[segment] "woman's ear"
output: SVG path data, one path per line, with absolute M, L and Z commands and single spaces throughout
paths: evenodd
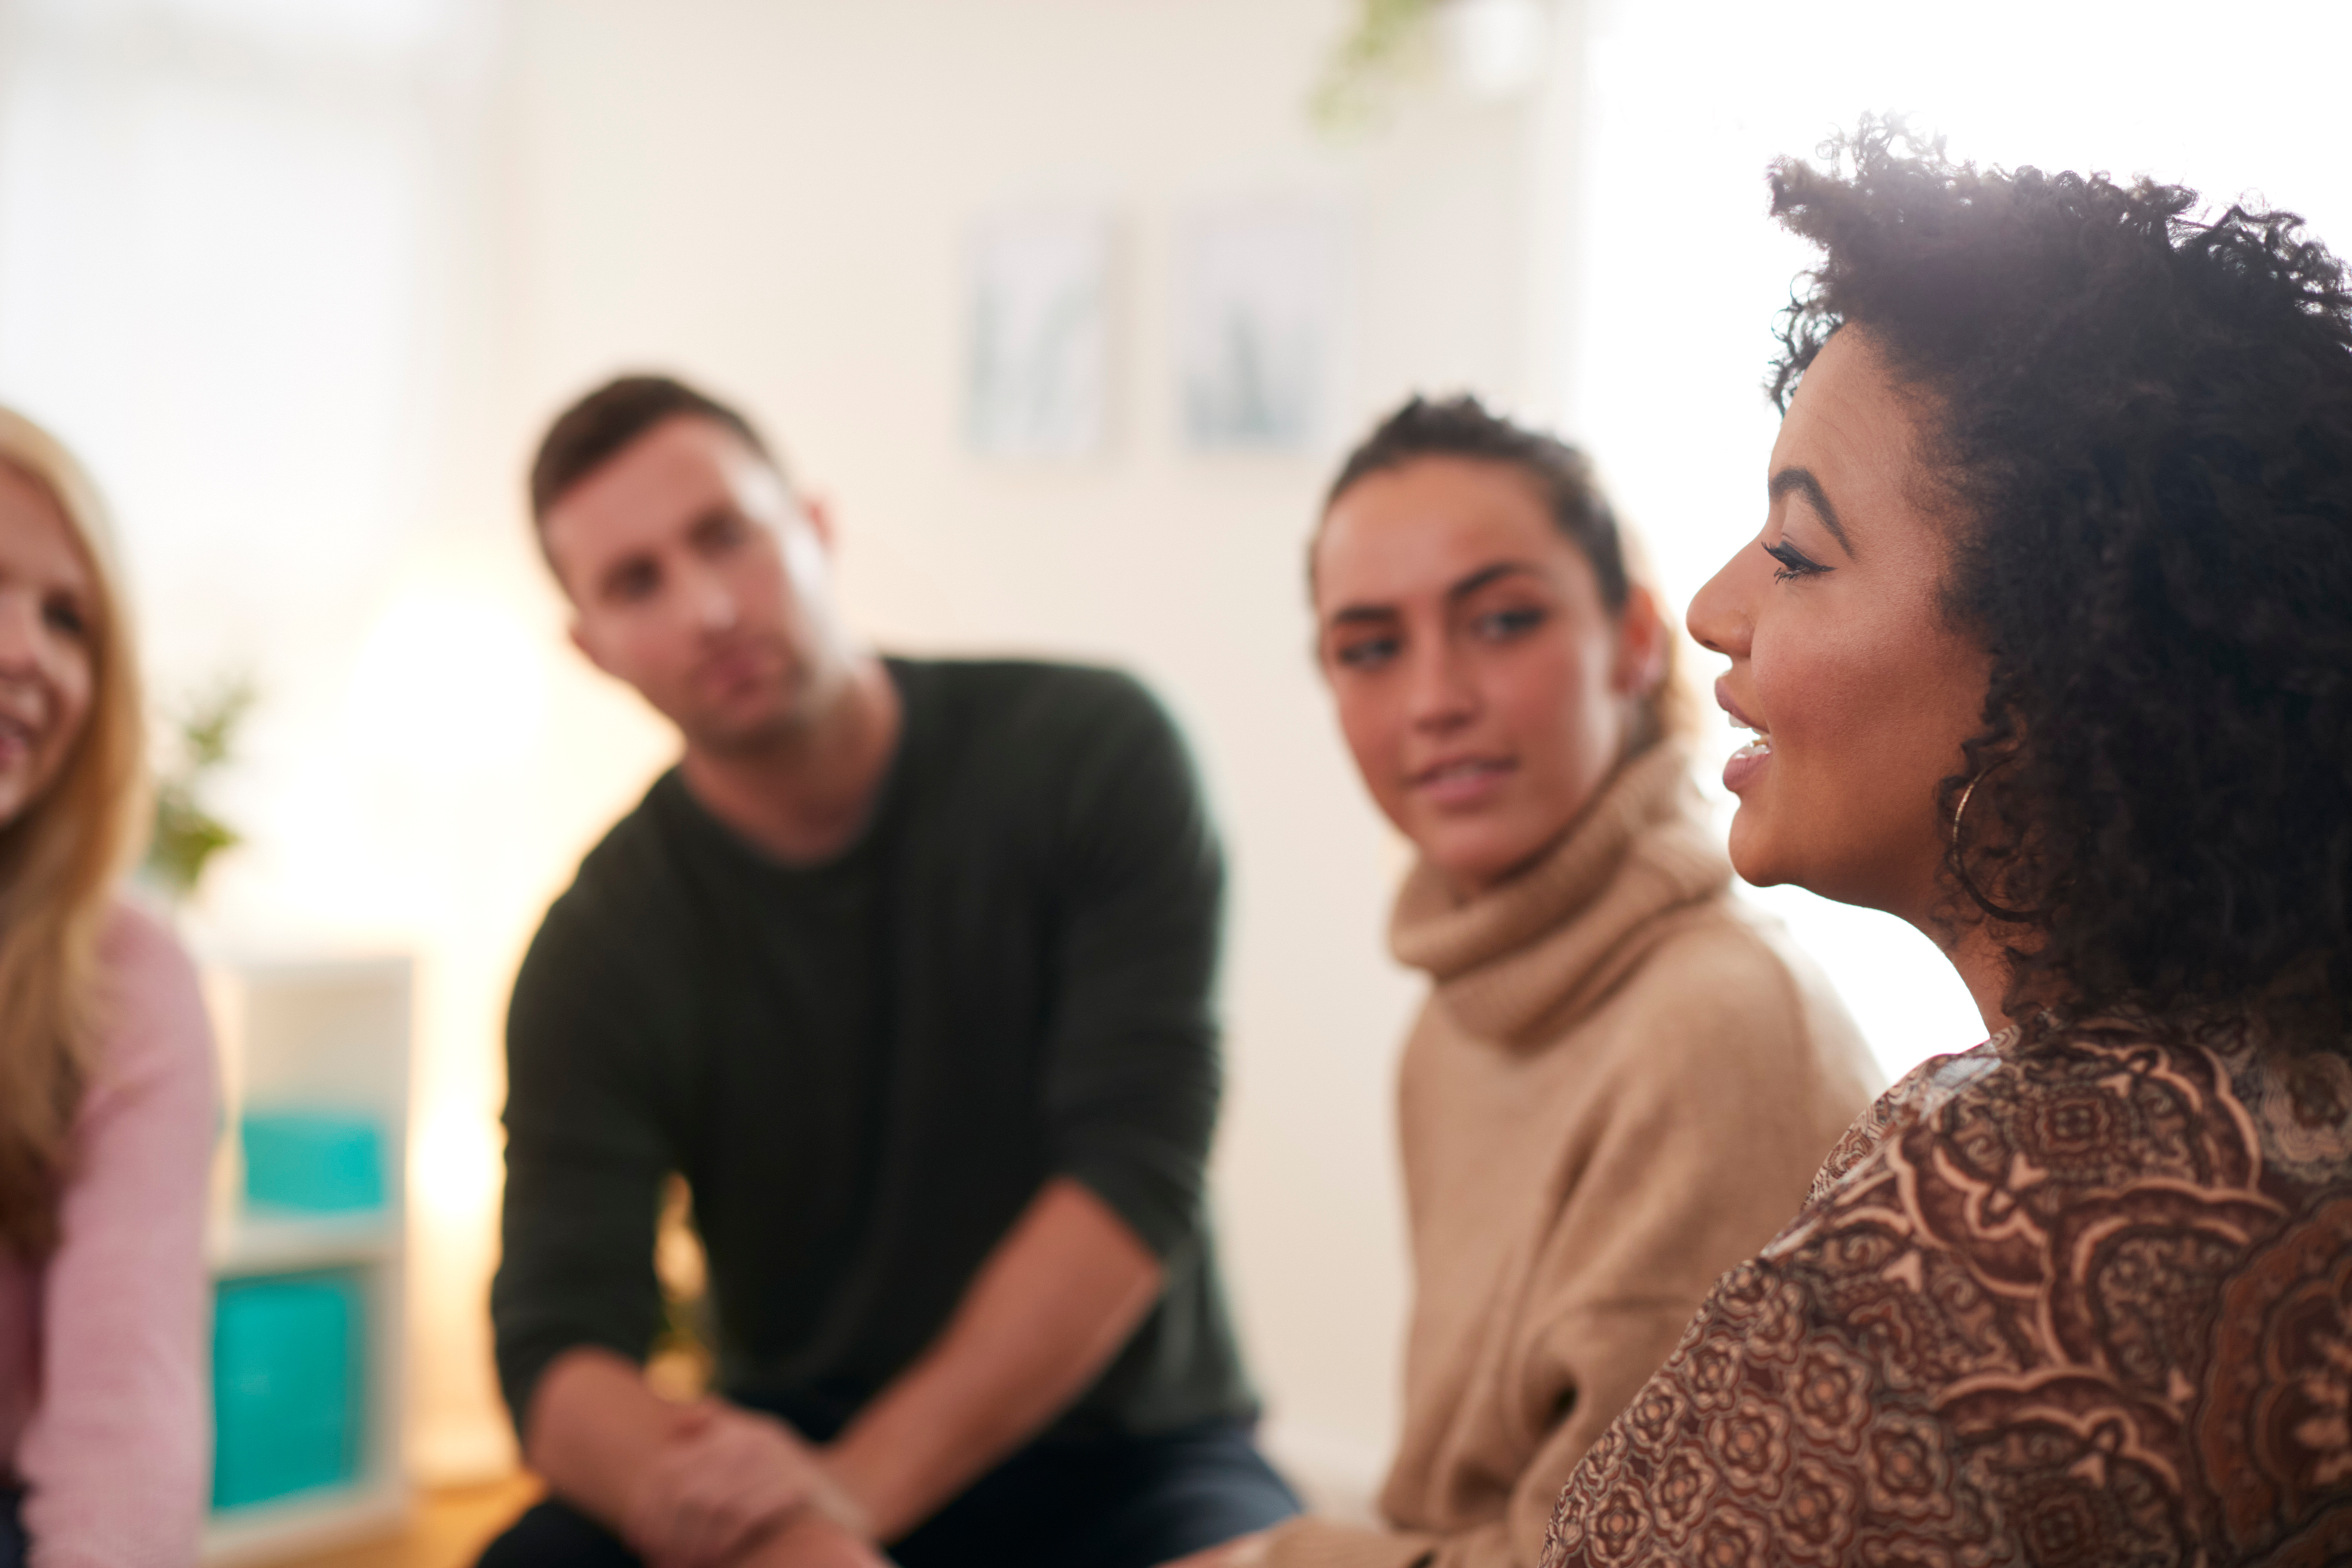
M 1612 688 L 1621 695 L 1632 698 L 1647 698 L 1657 690 L 1666 675 L 1671 636 L 1656 596 L 1646 585 L 1637 583 L 1629 584 L 1627 600 L 1618 617 L 1615 668 L 1612 673 Z
M 820 497 L 811 495 L 793 498 L 798 509 L 827 553 L 832 554 L 838 546 L 835 522 L 828 502 Z

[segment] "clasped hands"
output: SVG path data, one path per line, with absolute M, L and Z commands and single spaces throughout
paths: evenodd
M 639 1479 L 625 1508 L 622 1533 L 650 1568 L 727 1568 L 756 1562 L 763 1568 L 873 1568 L 887 1562 L 873 1544 L 865 1510 L 825 1469 L 820 1452 L 781 1420 L 708 1397 L 688 1409 Z

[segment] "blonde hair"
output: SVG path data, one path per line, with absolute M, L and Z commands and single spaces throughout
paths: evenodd
M 81 729 L 55 780 L 13 821 L 0 826 L 0 1243 L 28 1258 L 44 1256 L 58 1243 L 58 1201 L 69 1174 L 70 1132 L 94 1063 L 100 1007 L 98 949 L 116 881 L 142 839 L 146 803 L 143 716 L 136 655 L 107 513 L 85 469 L 53 436 L 19 414 L 0 406 L 0 460 L 45 489 L 78 540 L 93 580 L 89 615 L 92 698 Z

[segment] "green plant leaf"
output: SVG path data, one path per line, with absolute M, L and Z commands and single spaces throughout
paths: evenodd
M 1384 116 L 1397 86 L 1408 72 L 1429 35 L 1430 24 L 1443 0 L 1358 0 L 1356 24 L 1335 48 L 1309 102 L 1314 122 L 1328 132 L 1342 132 L 1373 124 Z

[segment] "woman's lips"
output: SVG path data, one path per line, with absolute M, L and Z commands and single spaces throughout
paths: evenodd
M 22 764 L 34 752 L 35 738 L 32 727 L 6 716 L 0 716 L 0 771 L 11 770 Z
M 1727 676 L 1718 678 L 1714 685 L 1713 693 L 1719 707 L 1727 713 L 1735 726 L 1761 731 L 1762 728 L 1750 720 L 1731 695 Z
M 1769 736 L 1759 734 L 1733 752 L 1727 761 L 1723 773 L 1723 783 L 1726 789 L 1736 795 L 1740 794 L 1746 785 L 1754 781 L 1769 763 L 1772 753 Z
M 1499 791 L 1507 776 L 1516 770 L 1516 762 L 1508 759 L 1464 758 L 1448 760 L 1414 774 L 1412 786 L 1438 807 L 1457 808 L 1481 804 Z
M 1737 795 L 1756 779 L 1771 759 L 1772 748 L 1769 732 L 1748 718 L 1729 694 L 1727 679 L 1718 679 L 1714 690 L 1717 701 L 1736 725 L 1754 731 L 1751 739 L 1734 752 L 1726 763 L 1722 780 L 1727 790 Z

